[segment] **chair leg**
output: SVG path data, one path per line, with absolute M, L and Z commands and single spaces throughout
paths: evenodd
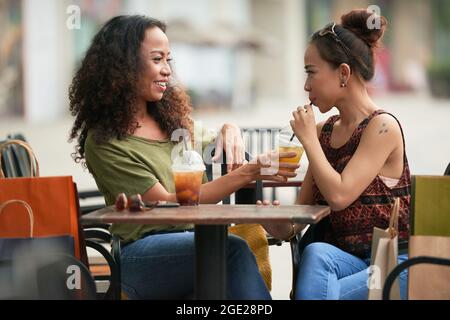
M 108 251 L 100 244 L 94 241 L 87 239 L 86 242 L 86 246 L 94 249 L 98 251 L 106 260 L 110 269 L 110 286 L 108 290 L 103 297 L 105 299 L 111 298 L 112 299 L 120 299 L 120 292 L 118 288 L 120 288 L 120 276 L 119 269 L 114 259 Z
M 117 271 L 117 275 L 115 279 L 116 286 L 114 295 L 116 299 L 121 299 L 122 294 L 121 281 L 121 248 L 120 237 L 116 235 L 112 235 L 112 255 L 116 264 Z

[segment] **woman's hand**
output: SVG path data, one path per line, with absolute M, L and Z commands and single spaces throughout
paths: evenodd
M 225 124 L 222 129 L 218 137 L 215 150 L 216 150 L 215 155 L 212 159 L 213 163 L 222 160 L 222 153 L 224 149 L 226 153 L 227 173 L 240 167 L 244 164 L 245 158 L 245 148 L 243 139 L 239 127 L 233 124 Z
M 266 206 L 271 204 L 269 200 L 265 200 L 261 201 L 262 200 L 257 200 L 256 204 L 258 205 L 262 205 Z M 271 203 L 275 206 L 281 205 L 279 204 L 281 203 L 277 200 L 275 200 Z
M 295 177 L 297 173 L 286 171 L 287 168 L 291 169 L 295 169 L 299 167 L 299 164 L 287 163 L 280 163 L 278 167 L 278 153 L 272 152 L 272 156 L 266 155 L 259 155 L 256 159 L 251 161 L 251 163 L 247 163 L 233 171 L 229 173 L 202 185 L 200 199 L 201 203 L 216 203 L 220 201 L 225 197 L 256 180 L 269 180 L 281 182 L 285 182 L 288 177 Z M 285 152 L 280 154 L 280 156 L 287 157 L 295 157 L 297 153 L 295 152 Z
M 317 134 L 316 124 L 314 114 L 311 105 L 306 105 L 302 107 L 301 106 L 297 108 L 297 110 L 292 113 L 294 118 L 295 119 L 290 121 L 291 126 L 295 134 L 299 140 L 304 146 L 315 139 L 318 139 Z
M 261 226 L 266 230 L 266 232 L 278 239 L 281 239 L 278 237 L 273 236 L 275 235 L 279 235 L 283 233 L 287 227 L 290 227 L 286 224 L 266 224 Z M 262 206 L 269 206 L 271 203 L 269 200 L 258 200 L 255 205 Z M 281 205 L 279 204 L 281 203 L 277 200 L 273 200 L 272 205 L 277 206 Z M 281 233 L 280 231 L 281 228 Z
M 262 225 L 266 232 L 272 236 L 277 239 L 281 239 L 287 241 L 288 241 L 304 228 L 306 225 L 295 224 L 289 223 L 273 223 L 271 224 L 266 224 Z M 267 199 L 262 201 L 258 200 L 255 205 L 262 206 L 267 206 L 271 204 Z M 277 199 L 272 202 L 272 205 L 277 206 L 281 204 Z
M 286 182 L 288 178 L 294 177 L 298 174 L 294 171 L 299 167 L 299 164 L 278 162 L 280 157 L 287 158 L 292 158 L 296 156 L 297 152 L 285 152 L 279 153 L 275 151 L 271 151 L 271 152 L 259 155 L 248 163 L 244 165 L 236 171 L 236 174 L 247 177 L 250 182 L 257 180 L 267 180 L 279 182 Z M 286 169 L 294 169 L 293 172 Z
M 293 232 L 293 225 L 288 223 L 280 223 L 276 224 L 272 223 L 273 224 L 264 224 L 262 225 L 263 227 L 266 231 L 268 233 L 275 238 L 284 240 L 289 238 L 289 236 L 292 236 Z M 256 203 L 256 205 L 261 206 L 267 206 L 271 205 L 271 202 L 269 200 L 265 200 L 261 201 L 259 199 Z M 279 204 L 281 203 L 277 200 L 273 200 L 272 205 L 277 206 L 281 205 Z

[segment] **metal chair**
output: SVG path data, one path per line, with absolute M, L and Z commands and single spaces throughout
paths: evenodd
M 309 225 L 307 230 L 303 233 L 299 233 L 294 237 L 290 240 L 290 244 L 292 260 L 292 286 L 291 291 L 289 296 L 291 300 L 295 300 L 296 287 L 298 266 L 299 266 L 303 250 L 304 250 L 306 246 L 314 242 L 318 242 L 323 241 L 325 235 L 330 226 L 329 217 L 326 217 L 317 224 L 313 225 Z
M 2 169 L 6 177 L 12 178 L 17 177 L 28 177 L 32 176 L 35 172 L 32 172 L 35 168 L 32 163 L 33 159 L 31 159 L 27 151 L 22 147 L 18 145 L 12 144 L 6 146 L 2 151 L 0 155 L 2 159 Z M 1 145 L 12 140 L 17 140 L 21 141 L 26 142 L 25 136 L 19 133 L 12 134 L 8 134 L 6 140 L 0 141 L 0 145 Z
M 444 173 L 444 175 L 450 175 L 450 163 L 449 163 Z
M 442 258 L 426 256 L 419 256 L 411 258 L 404 261 L 398 265 L 391 271 L 386 279 L 383 289 L 383 300 L 390 300 L 390 294 L 392 286 L 395 280 L 400 274 L 403 270 L 411 268 L 413 266 L 423 264 L 428 264 L 446 266 L 450 267 L 450 259 L 446 259 Z M 443 284 L 448 286 L 448 282 Z

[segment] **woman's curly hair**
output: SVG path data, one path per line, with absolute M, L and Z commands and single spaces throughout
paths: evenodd
M 131 16 L 117 16 L 108 21 L 95 36 L 82 62 L 81 66 L 75 75 L 69 89 L 70 111 L 75 120 L 70 133 L 69 142 L 77 138 L 76 152 L 72 154 L 75 161 L 80 163 L 84 158 L 84 146 L 87 136 L 88 130 L 95 129 L 93 137 L 95 142 L 101 144 L 113 138 L 122 139 L 127 135 L 132 133 L 139 127 L 135 117 L 138 111 L 136 104 L 137 85 L 143 64 L 140 54 L 140 48 L 147 29 L 157 27 L 165 32 L 166 28 L 165 24 L 158 20 L 143 16 L 135 15 Z M 190 117 L 192 109 L 189 97 L 182 88 L 170 83 L 160 101 L 147 103 L 147 111 L 157 122 L 161 128 L 170 136 L 175 129 L 182 128 L 189 130 L 192 137 L 193 123 Z

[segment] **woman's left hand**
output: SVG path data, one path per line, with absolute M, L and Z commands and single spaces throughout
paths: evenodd
M 227 171 L 229 172 L 238 168 L 244 164 L 245 158 L 245 148 L 243 139 L 239 127 L 233 124 L 225 124 L 222 128 L 217 140 L 215 156 L 212 159 L 214 162 L 222 160 L 222 153 L 224 149 L 226 153 L 226 157 Z
M 272 236 L 277 239 L 282 239 L 280 240 L 288 241 L 298 233 L 306 227 L 306 225 L 295 224 L 289 223 L 272 223 L 270 224 L 262 224 L 263 228 Z M 262 201 L 258 200 L 255 205 L 262 206 L 269 206 L 271 203 L 267 200 Z M 279 206 L 280 204 L 279 200 L 274 200 L 272 203 L 273 206 Z
M 293 113 L 294 120 L 290 121 L 291 126 L 295 134 L 301 143 L 304 145 L 317 138 L 317 134 L 316 125 L 314 114 L 311 105 L 304 105 L 306 106 L 301 106 L 296 109 Z
M 262 200 L 257 200 L 256 205 L 262 205 L 266 206 L 271 204 L 269 200 L 265 200 L 261 201 Z M 280 205 L 280 204 L 279 200 L 274 200 L 272 203 L 272 205 L 276 206 Z
M 275 238 L 284 240 L 288 240 L 289 237 L 293 235 L 294 230 L 293 229 L 293 224 L 291 223 L 271 223 L 269 224 L 264 224 L 262 225 L 266 232 Z M 275 200 L 271 203 L 269 200 L 265 200 L 261 201 L 259 199 L 256 203 L 257 206 L 268 206 L 272 204 L 274 206 L 279 206 L 280 204 L 279 200 Z

